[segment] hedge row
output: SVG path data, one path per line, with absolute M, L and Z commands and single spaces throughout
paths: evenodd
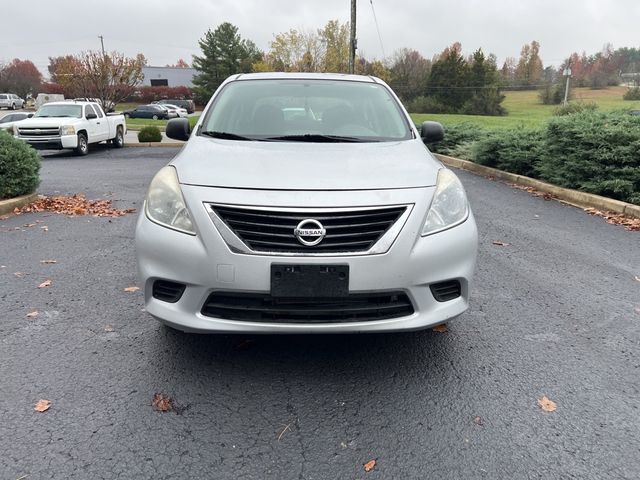
M 633 116 L 623 112 L 604 113 L 592 111 L 584 111 L 551 119 L 544 127 L 537 129 L 519 128 L 487 131 L 470 124 L 464 124 L 447 128 L 446 141 L 434 148 L 437 152 L 468 159 L 481 164 L 543 180 L 563 187 L 575 189 L 633 203 L 640 204 L 640 116 Z

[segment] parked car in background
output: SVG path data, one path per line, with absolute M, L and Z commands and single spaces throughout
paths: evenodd
M 65 99 L 64 94 L 51 94 L 39 93 L 35 99 L 35 108 L 38 109 L 47 103 L 64 101 Z
M 164 99 L 157 101 L 153 102 L 153 104 L 168 104 L 178 106 L 184 108 L 190 114 L 195 112 L 195 104 L 193 100 L 188 99 L 184 100 L 172 99 Z
M 9 93 L 0 93 L 0 108 L 5 108 L 13 110 L 22 109 L 24 105 L 25 101 L 17 95 Z
M 13 126 L 17 123 L 33 116 L 33 113 L 19 112 L 21 113 L 15 113 L 9 114 L 1 118 L 0 119 L 0 130 L 5 130 L 13 134 Z
M 162 106 L 171 112 L 175 113 L 176 117 L 180 117 L 183 118 L 188 117 L 188 111 L 185 109 L 181 107 L 175 105 L 169 104 L 162 104 Z
M 14 126 L 14 134 L 19 138 L 37 149 L 72 149 L 79 155 L 86 155 L 89 151 L 89 145 L 105 141 L 110 142 L 114 147 L 119 148 L 124 146 L 124 136 L 126 132 L 126 123 L 123 115 L 105 114 L 100 105 L 94 102 L 82 102 L 67 101 L 48 103 L 39 108 L 32 118 L 21 121 Z
M 153 119 L 153 120 L 174 118 L 178 116 L 175 112 L 173 113 L 168 110 L 161 105 L 149 104 L 151 105 L 142 105 L 130 110 L 124 111 L 123 114 L 126 118 L 133 118 L 131 119 L 140 118 Z

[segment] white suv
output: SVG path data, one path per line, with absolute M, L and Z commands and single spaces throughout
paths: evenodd
M 23 108 L 25 101 L 17 95 L 8 93 L 2 93 L 0 96 L 0 108 L 5 108 L 14 110 L 19 108 Z

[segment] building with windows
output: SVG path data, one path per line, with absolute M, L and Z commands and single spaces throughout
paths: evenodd
M 192 79 L 196 74 L 196 70 L 192 68 L 162 67 L 150 66 L 145 66 L 143 69 L 144 79 L 142 83 L 143 86 L 159 86 L 178 87 L 182 86 L 190 88 L 193 87 Z

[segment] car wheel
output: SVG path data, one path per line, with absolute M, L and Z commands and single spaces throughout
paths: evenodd
M 124 140 L 123 131 L 122 127 L 118 127 L 117 130 L 115 138 L 112 141 L 113 146 L 116 148 L 122 148 L 124 145 Z
M 86 134 L 82 133 L 78 134 L 78 144 L 74 151 L 77 155 L 82 156 L 86 156 L 89 152 L 89 147 L 87 138 Z
M 158 115 L 155 115 L 155 113 L 152 117 L 153 120 L 158 120 Z
M 14 102 L 11 107 L 11 110 L 16 110 L 16 106 Z

